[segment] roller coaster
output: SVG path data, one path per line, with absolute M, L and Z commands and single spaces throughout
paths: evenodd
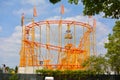
M 96 22 L 94 18 L 93 20 L 93 24 L 91 25 L 90 26 L 89 22 L 82 22 L 70 20 L 61 19 L 57 20 L 53 20 L 35 21 L 33 17 L 30 22 L 26 24 L 24 24 L 24 19 L 22 22 L 22 36 L 21 45 L 20 56 L 20 60 L 19 67 L 25 67 L 23 68 L 30 67 L 41 67 L 45 69 L 56 70 L 84 70 L 87 68 L 83 67 L 82 68 L 82 63 L 89 58 L 91 54 L 96 54 L 95 43 L 95 38 Z M 24 18 L 24 15 L 22 15 L 22 18 Z

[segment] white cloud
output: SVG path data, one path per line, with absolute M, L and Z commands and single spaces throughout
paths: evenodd
M 104 46 L 104 44 L 108 42 L 108 37 L 104 37 L 106 38 L 101 39 L 100 43 L 99 41 L 97 42 L 99 46 Z
M 41 5 L 45 4 L 45 0 L 21 0 L 21 3 L 25 5 L 27 4 L 34 5 Z
M 60 6 L 54 9 L 53 10 L 54 13 L 60 13 L 61 11 L 61 7 Z M 64 7 L 64 14 L 66 14 L 70 12 L 71 10 L 68 8 Z
M 3 8 L 9 7 L 14 5 L 14 4 L 13 0 L 11 1 L 7 1 L 3 0 L 2 2 L 1 0 L 1 5 L 5 7 Z
M 2 32 L 2 27 L 0 25 L 0 32 Z
M 20 26 L 16 26 L 14 31 L 11 36 L 3 38 L 0 38 L 0 44 L 3 46 L 0 46 L 0 56 L 1 54 L 0 59 L 1 60 L 0 64 L 4 64 L 3 63 L 13 66 L 12 65 L 14 66 L 18 64 L 19 64 L 19 53 L 21 45 L 21 37 L 22 33 L 21 32 L 21 28 Z M 108 41 L 107 40 L 107 34 L 109 33 L 109 29 L 106 25 L 101 22 L 97 21 L 97 29 L 96 27 L 97 31 L 96 33 L 97 41 L 97 51 L 100 52 L 105 53 L 106 51 L 104 48 L 104 42 Z M 69 20 L 73 20 L 83 22 L 88 22 L 87 17 L 85 17 L 81 15 L 77 16 L 64 18 L 62 19 Z M 54 16 L 50 18 L 47 19 L 60 19 L 60 17 L 58 16 Z
M 0 64 L 4 64 L 3 63 L 13 67 L 13 66 L 18 65 L 19 61 L 18 63 L 19 59 L 19 53 L 20 49 L 21 35 L 21 27 L 20 26 L 16 26 L 14 32 L 13 33 L 10 37 L 0 38 L 0 45 L 1 43 L 0 50 L 0 55 L 3 55 L 1 56 L 0 56 L 0 60 L 1 60 Z M 16 61 L 13 61 L 14 60 Z
M 62 17 L 60 16 L 56 16 L 52 17 L 50 17 L 46 20 L 58 20 Z
M 97 18 L 98 21 L 96 21 L 96 25 L 97 23 L 96 28 L 96 35 L 95 33 L 96 37 L 96 40 L 97 38 L 96 43 L 98 53 L 97 51 L 98 55 L 99 54 L 103 53 L 101 54 L 105 54 L 106 52 L 106 51 L 104 47 L 104 43 L 107 42 L 107 35 L 109 34 L 111 30 L 110 29 L 112 28 L 108 28 L 110 27 L 105 24 L 99 21 L 99 18 L 98 20 Z M 63 18 L 63 19 L 67 20 L 78 21 L 88 23 L 89 22 L 92 26 L 93 24 L 92 18 L 91 20 L 90 18 L 88 21 L 88 17 L 80 15 L 78 16 Z M 51 20 L 52 19 L 60 19 L 60 16 L 56 16 L 48 18 Z M 78 32 L 79 34 L 81 33 L 79 32 Z
M 109 26 L 107 26 L 101 22 L 97 22 L 97 31 L 96 31 L 98 35 L 98 36 L 103 35 L 103 36 L 106 35 L 104 36 L 108 35 L 109 32 L 110 34 L 110 28 L 107 27 Z
M 96 45 L 97 49 L 96 47 L 97 51 L 97 54 L 106 54 L 106 49 L 104 47 L 104 43 L 108 42 L 107 37 L 108 39 L 107 35 L 110 33 L 111 29 L 110 27 L 99 21 L 99 19 L 97 18 L 98 21 L 96 21 Z M 83 16 L 79 15 L 81 16 L 77 16 L 66 18 L 66 19 L 78 21 L 83 22 L 89 23 L 88 22 L 92 25 L 93 23 L 91 22 L 93 22 L 90 18 L 88 21 L 88 17 Z
M 108 37 L 107 36 L 104 38 L 99 39 L 101 40 L 97 40 L 97 45 L 96 43 L 97 49 L 97 53 L 100 54 L 106 54 L 107 50 L 103 47 L 106 45 L 104 44 L 108 42 Z
M 26 19 L 29 15 L 30 17 L 33 16 L 33 8 L 28 8 L 24 9 L 26 8 L 21 8 L 21 9 L 13 11 L 13 14 L 18 15 L 22 15 L 20 14 L 24 13 L 26 17 L 27 14 L 27 16 Z M 43 10 L 46 10 L 45 8 L 47 7 L 45 6 L 41 7 L 43 8 L 39 7 L 36 7 L 37 13 L 38 16 L 44 14 L 48 12 Z
M 96 40 L 97 44 L 96 42 L 97 49 L 97 53 L 100 54 L 106 54 L 106 49 L 104 47 L 105 43 L 108 42 L 108 34 L 110 33 L 111 29 L 110 27 L 106 25 L 99 21 L 97 21 L 96 34 L 97 42 Z
M 32 16 L 33 14 L 33 5 L 31 8 L 24 6 L 26 7 L 19 8 L 21 9 L 15 10 L 14 9 L 13 14 L 17 15 L 21 15 L 23 13 L 28 16 Z M 37 15 L 39 16 L 40 14 L 40 16 L 44 14 L 48 14 L 47 10 L 48 10 L 49 5 L 48 4 L 44 4 L 46 5 L 36 6 Z M 42 7 L 41 8 L 41 6 L 42 6 Z
M 17 15 L 15 14 L 20 15 L 23 13 L 26 15 L 32 15 L 33 11 L 32 7 L 31 9 L 25 9 L 21 8 L 21 9 L 14 11 L 13 14 Z

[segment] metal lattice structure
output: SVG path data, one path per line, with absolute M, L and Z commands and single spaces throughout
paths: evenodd
M 81 66 L 82 63 L 89 58 L 91 53 L 94 54 L 95 54 L 95 33 L 96 23 L 94 19 L 93 24 L 94 25 L 91 25 L 87 23 L 75 21 L 67 20 L 61 20 L 63 19 L 57 20 L 48 20 L 36 22 L 32 19 L 31 23 L 26 25 L 22 25 L 22 42 L 20 54 L 20 62 L 19 66 L 22 67 L 31 66 L 35 66 L 37 67 L 41 66 L 46 69 L 51 69 L 66 70 L 84 70 L 85 68 Z

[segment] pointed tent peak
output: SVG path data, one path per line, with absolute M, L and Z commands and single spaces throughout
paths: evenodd
M 96 19 L 93 19 L 93 27 L 96 27 Z
M 33 9 L 33 17 L 37 17 L 37 13 L 36 6 L 34 6 Z
M 88 18 L 92 18 L 92 15 L 89 15 Z
M 22 17 L 23 16 L 26 14 L 22 13 Z
M 21 20 L 21 26 L 25 25 L 24 24 L 24 15 L 26 14 L 22 13 Z
M 61 8 L 61 14 L 64 14 L 64 5 L 62 3 Z
M 21 19 L 23 19 L 25 15 L 23 12 L 21 15 Z

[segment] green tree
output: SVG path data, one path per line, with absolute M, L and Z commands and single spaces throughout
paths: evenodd
M 73 4 L 73 3 L 77 5 L 80 0 L 68 0 L 69 3 Z M 50 2 L 54 4 L 60 2 L 62 0 L 49 0 Z
M 120 7 L 119 3 L 120 5 L 120 0 L 82 0 L 84 7 L 84 11 L 82 12 L 86 15 L 91 15 L 100 14 L 98 13 L 103 12 L 104 13 L 104 17 L 117 18 L 117 19 L 120 18 Z
M 18 73 L 18 67 L 16 65 L 15 69 L 15 73 Z
M 100 14 L 101 12 L 105 15 L 102 16 L 108 18 L 112 18 L 119 19 L 120 17 L 120 0 L 69 0 L 67 1 L 72 4 L 73 3 L 77 5 L 79 1 L 81 1 L 82 2 L 84 6 L 84 10 L 83 11 L 84 15 L 91 15 Z M 56 3 L 62 0 L 49 0 L 50 2 L 55 4 Z
M 108 35 L 108 38 L 109 42 L 107 43 L 105 43 L 105 47 L 107 50 L 107 52 L 106 57 L 107 57 L 109 62 L 111 66 L 111 70 L 114 71 L 115 74 L 120 74 L 120 21 L 116 21 L 116 23 L 114 27 L 113 28 L 113 33 Z
M 80 0 L 68 0 L 68 2 L 72 4 L 73 3 L 77 5 Z M 54 4 L 60 2 L 62 0 L 49 0 L 50 2 Z
M 9 67 L 8 65 L 6 68 L 6 73 L 13 73 L 15 70 L 14 69 Z
M 10 80 L 19 80 L 18 75 L 17 74 L 13 74 L 9 79 Z
M 62 0 L 49 0 L 50 2 L 54 4 L 61 1 Z
M 87 67 L 87 70 L 90 71 L 94 72 L 96 74 L 100 74 L 109 73 L 109 70 L 107 60 L 106 61 L 105 57 L 99 56 L 91 56 L 90 58 L 85 61 L 82 65 L 84 66 L 82 67 Z

